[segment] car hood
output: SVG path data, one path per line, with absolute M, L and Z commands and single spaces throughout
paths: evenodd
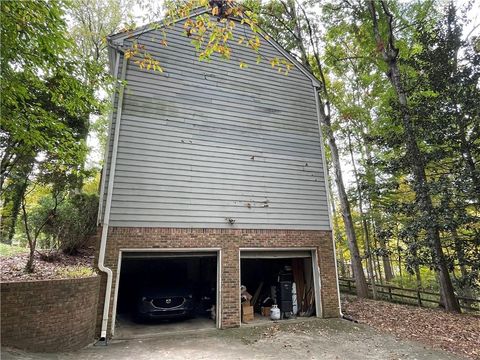
M 178 296 L 187 297 L 190 295 L 192 295 L 192 291 L 188 289 L 182 288 L 150 288 L 146 289 L 143 289 L 140 293 L 140 297 L 162 298 L 163 297 L 174 297 Z

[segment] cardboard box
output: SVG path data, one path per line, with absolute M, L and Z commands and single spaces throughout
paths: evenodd
M 270 313 L 271 307 L 261 307 L 261 315 L 265 317 L 269 317 L 270 315 Z
M 254 311 L 253 306 L 252 306 L 247 303 L 248 304 L 242 304 L 242 322 L 246 322 L 253 321 L 254 319 Z

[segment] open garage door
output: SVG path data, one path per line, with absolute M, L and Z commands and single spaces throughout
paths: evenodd
M 186 330 L 194 330 L 216 326 L 218 290 L 218 256 L 216 251 L 122 251 L 119 270 L 115 328 L 114 333 L 116 338 L 130 338 Z
M 320 293 L 316 249 L 283 249 L 279 250 L 261 249 L 243 249 L 240 253 L 241 279 L 240 281 L 242 290 L 241 303 L 241 311 L 242 323 L 255 323 L 265 321 L 270 321 L 270 310 L 275 305 L 279 307 L 281 319 L 287 319 L 301 317 L 320 316 Z

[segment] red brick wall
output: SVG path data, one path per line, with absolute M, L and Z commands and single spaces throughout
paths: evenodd
M 100 288 L 100 276 L 88 277 L 90 278 L 1 283 L 1 340 L 2 346 L 9 346 L 36 352 L 53 352 L 79 349 L 93 342 L 95 337 L 95 321 L 98 304 L 98 296 Z
M 239 248 L 249 247 L 272 248 L 291 248 L 312 247 L 318 250 L 319 265 L 321 282 L 321 292 L 323 317 L 339 317 L 333 244 L 330 231 L 277 230 L 221 229 L 188 229 L 166 228 L 130 228 L 110 227 L 108 237 L 105 264 L 113 270 L 113 282 L 110 312 L 110 327 L 113 308 L 113 299 L 115 291 L 115 280 L 117 275 L 118 257 L 120 249 L 135 248 L 221 248 L 222 264 L 222 309 L 221 324 L 223 328 L 239 326 L 240 320 L 238 300 L 239 296 Z M 101 321 L 105 282 L 103 278 L 98 311 L 97 328 Z

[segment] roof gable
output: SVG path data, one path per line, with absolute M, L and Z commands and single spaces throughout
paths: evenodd
M 117 34 L 112 34 L 107 37 L 109 45 L 109 52 L 112 52 L 116 48 L 123 45 L 125 40 L 142 35 L 151 31 L 167 26 L 159 21 L 157 21 L 137 28 L 132 31 L 116 33 Z M 298 69 L 302 73 L 311 80 L 314 87 L 320 87 L 321 84 L 319 80 L 302 64 L 291 54 L 263 30 L 258 34 L 280 53 Z M 176 19 L 173 24 L 183 21 L 194 16 L 200 15 L 208 12 L 208 9 L 195 9 L 189 16 Z M 239 22 L 240 20 L 232 17 L 232 20 Z M 110 59 L 113 59 L 112 54 L 110 54 Z M 113 65 L 112 61 L 110 65 Z

